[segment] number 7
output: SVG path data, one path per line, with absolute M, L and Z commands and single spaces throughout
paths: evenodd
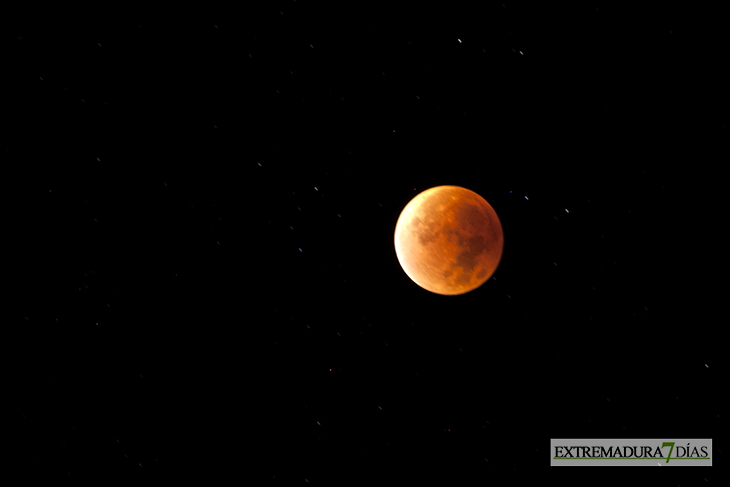
M 670 446 L 670 450 L 668 455 L 666 463 L 668 463 L 671 455 L 671 453 L 675 444 L 675 442 L 663 442 L 662 447 L 663 448 L 667 446 Z

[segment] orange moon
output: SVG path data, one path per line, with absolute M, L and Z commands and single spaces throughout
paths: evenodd
M 502 226 L 497 214 L 487 201 L 475 192 L 458 186 L 438 186 L 424 191 L 411 200 L 402 211 L 397 222 L 395 232 L 395 248 L 398 260 L 406 274 L 419 286 L 431 292 L 443 295 L 459 295 L 476 289 L 492 276 L 499 264 L 502 256 L 504 241 Z

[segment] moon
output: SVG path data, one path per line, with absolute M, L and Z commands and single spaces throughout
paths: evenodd
M 487 201 L 475 192 L 459 186 L 437 186 L 424 191 L 411 200 L 403 209 L 396 224 L 394 240 L 397 257 L 401 266 L 410 279 L 422 288 L 434 293 L 444 295 L 460 295 L 478 288 L 494 274 L 502 257 L 504 241 L 502 225 L 495 211 Z

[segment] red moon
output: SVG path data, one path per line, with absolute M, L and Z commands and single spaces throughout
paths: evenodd
M 496 213 L 487 201 L 475 192 L 458 186 L 438 186 L 421 192 L 405 206 L 398 219 L 395 231 L 395 248 L 398 260 L 406 274 L 419 286 L 434 293 L 444 295 L 459 295 L 476 289 L 492 276 L 500 263 L 504 242 L 502 226 Z

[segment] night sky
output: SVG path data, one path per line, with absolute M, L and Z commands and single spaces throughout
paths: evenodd
M 217 12 L 176 7 L 164 15 L 98 11 L 58 12 L 61 20 L 47 25 L 19 18 L 3 28 L 5 133 L 3 140 L 11 249 L 6 341 L 11 467 L 30 479 L 238 481 L 255 485 L 422 485 L 425 479 L 444 485 L 584 485 L 588 482 L 650 482 L 652 486 L 714 484 L 722 461 L 726 376 L 720 373 L 726 280 L 720 256 L 728 140 L 727 55 L 708 60 L 723 34 L 710 25 L 713 17 L 677 1 L 630 9 L 605 2 L 582 2 L 580 7 L 501 1 L 443 8 L 332 6 L 292 0 Z M 392 240 L 400 211 L 418 193 L 438 185 L 460 185 L 485 197 L 499 215 L 506 239 L 502 260 L 493 277 L 476 290 L 460 296 L 435 295 L 417 286 L 400 268 Z M 550 438 L 664 438 L 715 438 L 715 466 L 666 469 L 549 467 Z

